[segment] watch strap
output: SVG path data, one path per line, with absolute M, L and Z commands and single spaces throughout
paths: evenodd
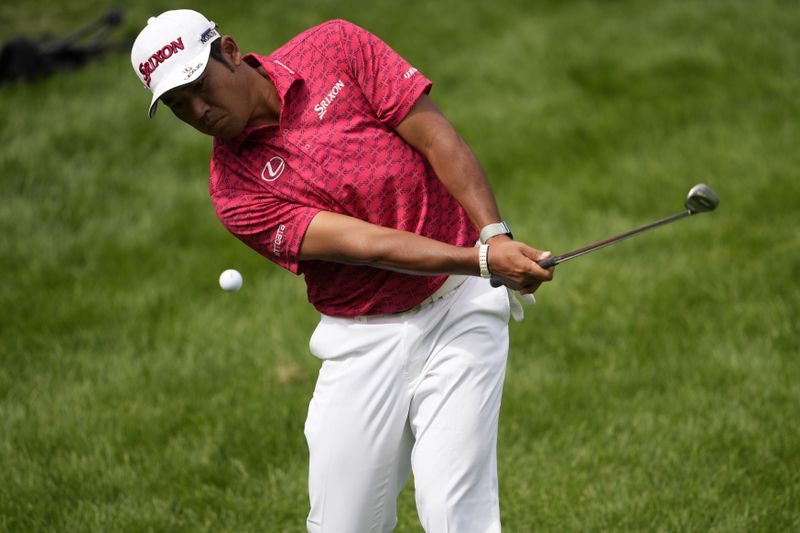
M 480 243 L 485 244 L 490 239 L 495 236 L 503 234 L 507 234 L 513 238 L 513 236 L 507 222 L 501 221 L 502 222 L 487 225 L 482 228 L 480 232 Z

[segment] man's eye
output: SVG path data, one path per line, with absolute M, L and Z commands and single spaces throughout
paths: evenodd
M 177 100 L 179 101 L 175 101 L 169 102 L 170 103 L 165 102 L 168 106 L 173 112 L 178 112 L 183 109 L 185 105 L 185 101 L 183 100 Z

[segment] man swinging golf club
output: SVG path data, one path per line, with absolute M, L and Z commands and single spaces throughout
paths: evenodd
M 531 294 L 554 274 L 535 263 L 549 254 L 512 240 L 508 226 L 502 221 L 492 192 L 475 156 L 428 97 L 432 83 L 377 37 L 350 23 L 336 19 L 305 31 L 268 55 L 243 55 L 233 37 L 219 35 L 216 25 L 198 12 L 177 9 L 150 19 L 132 47 L 132 65 L 143 84 L 153 93 L 148 113 L 152 116 L 160 99 L 181 120 L 214 139 L 210 171 L 210 193 L 218 218 L 233 235 L 267 258 L 306 280 L 309 300 L 322 315 L 310 342 L 311 352 L 323 361 L 304 428 L 310 452 L 308 531 L 337 533 L 391 531 L 396 523 L 396 498 L 413 468 L 419 517 L 427 532 L 500 532 L 496 454 L 497 423 L 508 347 L 508 316 L 521 310 L 507 288 L 492 288 L 488 278 L 494 276 L 524 294 Z

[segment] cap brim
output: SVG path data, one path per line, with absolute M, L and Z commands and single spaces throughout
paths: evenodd
M 207 67 L 210 56 L 211 48 L 210 44 L 199 54 L 188 61 L 174 74 L 170 77 L 163 80 L 159 83 L 157 89 L 154 91 L 149 110 L 149 117 L 154 117 L 157 108 L 158 100 L 167 92 L 178 87 L 189 84 L 198 79 L 203 73 Z

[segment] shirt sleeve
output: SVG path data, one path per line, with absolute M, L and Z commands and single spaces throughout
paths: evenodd
M 379 120 L 394 128 L 399 125 L 422 94 L 431 92 L 432 83 L 415 68 L 375 35 L 347 21 L 338 21 L 341 34 L 342 51 L 355 79 Z
M 230 189 L 216 190 L 212 197 L 217 216 L 228 231 L 251 248 L 273 262 L 297 275 L 300 274 L 299 252 L 306 229 L 320 209 L 288 202 L 265 194 Z

